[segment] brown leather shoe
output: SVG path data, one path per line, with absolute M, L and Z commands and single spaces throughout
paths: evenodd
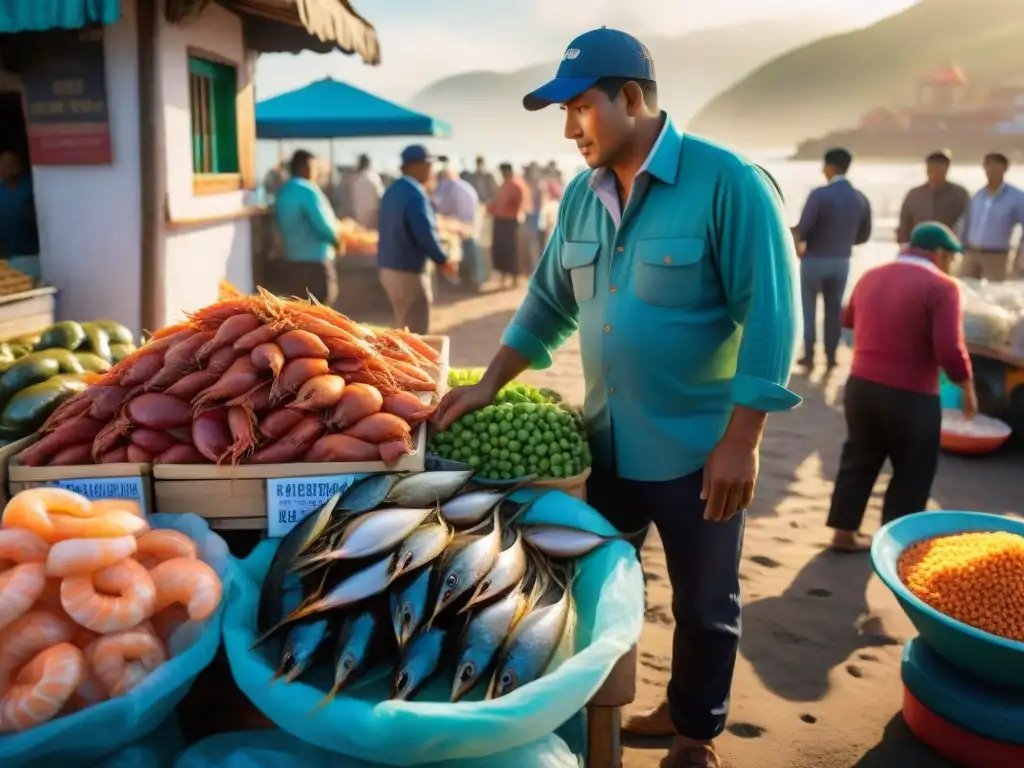
M 632 715 L 625 720 L 622 729 L 630 734 L 643 737 L 666 737 L 675 735 L 676 731 L 672 722 L 667 701 L 663 701 L 652 710 Z
M 724 768 L 722 761 L 713 747 L 708 745 L 681 745 L 677 743 L 673 747 L 669 754 L 662 763 L 662 768 Z

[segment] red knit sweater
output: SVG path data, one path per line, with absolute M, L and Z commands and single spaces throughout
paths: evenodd
M 844 314 L 843 325 L 854 329 L 854 353 L 851 375 L 896 388 L 930 394 L 938 394 L 940 368 L 953 382 L 962 383 L 972 377 L 971 363 L 963 339 L 960 293 L 955 282 L 935 268 L 930 268 L 911 254 L 912 259 L 903 258 L 868 271 L 857 284 Z

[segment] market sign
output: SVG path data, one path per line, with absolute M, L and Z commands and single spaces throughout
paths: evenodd
M 323 476 L 276 478 L 267 480 L 268 537 L 273 538 L 283 537 L 307 516 L 330 499 L 335 494 L 345 491 L 351 484 L 365 475 L 361 474 L 344 474 Z
M 95 165 L 112 163 L 112 152 L 107 95 L 103 28 L 53 31 L 39 36 L 38 41 L 26 63 L 23 77 L 26 121 L 32 165 Z
M 30 487 L 58 487 L 75 492 L 91 500 L 116 499 L 123 499 L 137 502 L 145 513 L 149 513 L 146 497 L 141 476 L 128 476 L 124 477 L 106 477 L 63 479 L 44 482 L 30 483 Z

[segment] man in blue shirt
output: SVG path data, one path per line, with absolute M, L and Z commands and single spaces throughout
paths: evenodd
M 480 203 L 478 195 L 472 184 L 457 175 L 452 168 L 448 167 L 441 171 L 434 197 L 434 204 L 437 214 L 455 219 L 466 228 L 461 235 L 462 258 L 459 265 L 460 279 L 467 285 L 479 290 L 486 278 L 486 266 L 480 256 L 476 241 L 476 224 Z
M 551 352 L 578 329 L 587 391 L 585 414 L 594 463 L 587 489 L 588 501 L 622 532 L 644 530 L 652 521 L 659 529 L 672 586 L 676 628 L 667 701 L 651 713 L 629 720 L 626 730 L 647 735 L 676 735 L 665 768 L 714 768 L 721 765 L 712 741 L 724 730 L 740 629 L 739 565 L 746 509 L 751 502 L 757 477 L 758 449 L 767 413 L 793 408 L 801 400 L 787 388 L 799 311 L 795 294 L 795 253 L 777 189 L 764 171 L 728 150 L 679 131 L 658 107 L 653 60 L 645 45 L 626 33 L 604 28 L 580 35 L 565 51 L 555 79 L 523 99 L 527 110 L 560 103 L 565 113 L 565 136 L 575 142 L 588 167 L 565 189 L 556 225 L 522 303 L 479 385 L 453 389 L 442 401 L 436 419 L 441 430 L 466 413 L 489 404 L 499 388 L 527 369 L 551 365 Z
M 1016 227 L 1024 224 L 1024 191 L 1005 182 L 1005 175 L 1009 167 L 1009 159 L 1000 153 L 990 153 L 983 161 L 988 185 L 976 193 L 971 200 L 960 229 L 961 238 L 965 245 L 964 258 L 959 270 L 959 276 L 984 279 L 996 282 L 1005 281 L 1011 272 L 1010 253 L 1011 240 Z
M 329 201 L 321 189 L 313 180 L 316 169 L 316 158 L 306 150 L 297 150 L 290 161 L 290 177 L 277 194 L 274 207 L 276 221 L 284 243 L 285 257 L 280 277 L 283 284 L 280 289 L 282 293 L 303 297 L 308 293 L 327 306 L 333 306 L 338 296 L 337 274 L 335 260 L 337 254 L 344 255 L 344 245 L 339 232 L 339 225 Z
M 433 177 L 432 159 L 424 145 L 412 145 L 402 151 L 402 176 L 387 188 L 380 203 L 378 261 L 380 281 L 392 307 L 397 328 L 404 327 L 415 333 L 424 334 L 428 332 L 430 308 L 432 301 L 431 273 L 427 268 L 428 262 L 434 262 L 448 274 L 457 274 L 440 242 L 434 212 L 426 190 Z
M 34 208 L 34 197 L 31 177 L 24 172 L 24 167 L 18 155 L 12 151 L 0 152 L 0 259 L 23 256 L 37 256 L 39 252 L 39 245 Z
M 799 222 L 793 231 L 801 256 L 800 269 L 804 332 L 804 349 L 800 365 L 808 369 L 813 369 L 816 339 L 818 296 L 822 297 L 824 305 L 824 338 L 827 366 L 830 371 L 836 366 L 836 354 L 842 331 L 841 324 L 842 302 L 847 282 L 853 246 L 867 242 L 871 235 L 872 218 L 870 205 L 866 197 L 845 179 L 853 158 L 849 151 L 838 147 L 825 153 L 823 173 L 828 183 L 810 193 Z

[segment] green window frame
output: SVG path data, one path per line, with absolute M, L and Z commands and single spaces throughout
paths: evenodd
M 232 174 L 240 172 L 236 106 L 237 82 L 237 71 L 236 67 L 189 55 L 189 87 L 194 174 Z

